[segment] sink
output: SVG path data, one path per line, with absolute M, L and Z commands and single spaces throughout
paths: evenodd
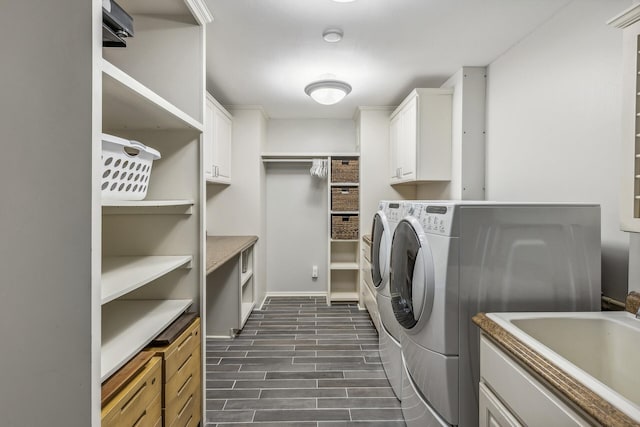
M 640 321 L 629 312 L 573 312 L 571 313 L 489 313 L 488 317 L 561 369 L 634 419 L 640 422 L 640 329 Z

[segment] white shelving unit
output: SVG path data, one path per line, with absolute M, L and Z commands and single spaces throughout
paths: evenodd
M 359 301 L 359 272 L 360 268 L 359 261 L 359 227 L 355 233 L 355 237 L 342 239 L 333 237 L 332 229 L 333 225 L 332 217 L 337 216 L 359 217 L 359 197 L 354 205 L 355 209 L 334 209 L 333 189 L 344 189 L 344 193 L 353 190 L 359 191 L 359 169 L 356 180 L 347 182 L 333 180 L 331 168 L 332 160 L 359 160 L 359 155 L 336 155 L 328 157 L 329 168 L 328 173 L 330 183 L 328 187 L 329 225 L 328 261 L 329 259 L 328 274 L 327 305 L 333 302 Z
M 204 0 L 118 0 L 119 4 L 134 17 L 135 37 L 128 39 L 126 48 L 102 48 L 102 60 L 96 64 L 101 76 L 102 132 L 138 141 L 159 151 L 162 157 L 153 164 L 146 199 L 141 201 L 102 201 L 101 256 L 99 329 L 101 333 L 100 364 L 100 382 L 104 381 L 126 363 L 186 310 L 201 312 L 201 286 L 204 274 L 204 231 L 202 226 L 204 183 L 202 172 L 202 134 L 204 130 L 205 71 L 205 24 L 212 21 Z

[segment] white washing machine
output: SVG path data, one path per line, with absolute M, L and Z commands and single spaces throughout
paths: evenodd
M 400 400 L 402 393 L 402 369 L 400 339 L 400 327 L 393 313 L 389 283 L 390 254 L 393 234 L 398 223 L 405 215 L 406 201 L 380 201 L 379 209 L 374 216 L 372 227 L 371 261 L 372 269 L 372 279 L 376 292 L 376 299 L 381 322 L 379 334 L 379 352 L 386 375 L 396 395 Z
M 478 426 L 479 333 L 470 320 L 477 312 L 524 311 L 591 311 L 600 309 L 600 209 L 598 205 L 570 204 L 540 204 L 481 202 L 427 201 L 413 203 L 408 210 L 409 216 L 401 221 L 396 228 L 392 244 L 390 278 L 391 301 L 394 314 L 402 328 L 401 341 L 405 380 L 403 385 L 402 408 L 408 426 L 436 426 L 443 425 Z

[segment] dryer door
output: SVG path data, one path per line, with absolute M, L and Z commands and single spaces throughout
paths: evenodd
M 416 326 L 419 320 L 429 318 L 433 306 L 434 286 L 434 274 L 433 259 L 428 241 L 425 237 L 419 224 L 414 218 L 406 218 L 399 223 L 394 233 L 391 254 L 391 264 L 390 281 L 391 301 L 395 317 L 405 329 L 410 329 Z
M 389 261 L 391 245 L 391 238 L 389 228 L 389 224 L 384 211 L 378 211 L 374 216 L 373 220 L 372 231 L 371 262 L 373 285 L 378 288 L 389 279 Z

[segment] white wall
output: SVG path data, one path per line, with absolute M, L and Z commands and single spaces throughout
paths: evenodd
M 335 119 L 271 119 L 268 124 L 266 152 L 292 152 L 296 153 L 305 152 L 355 152 L 356 136 L 355 124 L 353 120 Z
M 628 0 L 593 1 L 582 0 L 572 2 L 534 32 L 488 66 L 487 107 L 486 195 L 490 200 L 537 201 L 587 201 L 600 203 L 602 207 L 602 278 L 604 294 L 623 299 L 627 290 L 628 235 L 619 230 L 618 207 L 621 90 L 622 32 L 606 25 L 606 21 L 630 5 Z
M 394 108 L 362 107 L 358 110 L 357 123 L 359 131 L 361 169 L 360 200 L 360 235 L 371 234 L 373 216 L 378 209 L 378 201 L 383 200 L 403 200 L 416 198 L 416 187 L 411 185 L 403 186 L 391 186 L 389 177 L 386 172 L 389 168 L 389 116 Z
M 265 194 L 263 189 L 264 169 L 260 155 L 264 148 L 266 132 L 266 119 L 261 109 L 230 109 L 233 117 L 232 163 L 231 167 L 232 185 L 207 184 L 207 210 L 206 229 L 208 235 L 256 235 L 260 238 L 256 244 L 257 259 L 255 275 L 256 279 L 256 302 L 261 303 L 265 292 L 266 284 L 266 234 L 262 212 Z
M 327 286 L 328 216 L 327 181 L 310 176 L 309 171 L 310 163 L 269 163 L 266 176 L 267 268 L 267 292 L 271 293 L 280 292 L 285 293 L 326 292 Z M 311 279 L 312 265 L 318 266 L 319 275 L 318 279 Z

